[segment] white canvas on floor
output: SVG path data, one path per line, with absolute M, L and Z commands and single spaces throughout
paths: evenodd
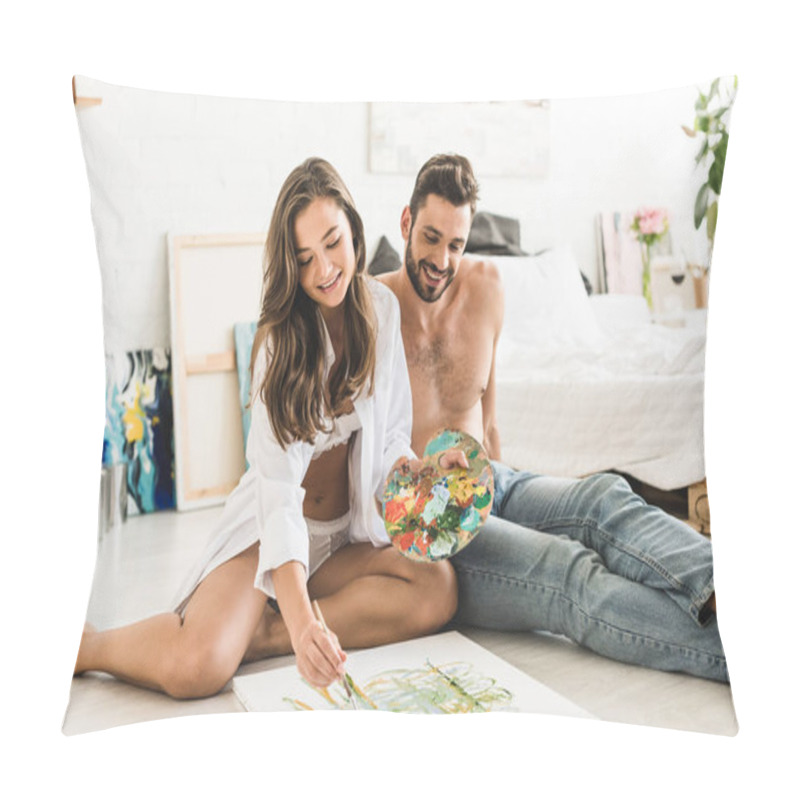
M 591 714 L 457 632 L 448 632 L 432 636 L 349 653 L 345 667 L 354 684 L 356 704 L 359 710 L 376 710 L 410 713 L 469 713 L 494 711 L 543 713 L 592 718 Z M 233 690 L 248 711 L 345 710 L 352 708 L 342 683 L 335 683 L 326 689 L 316 689 L 305 682 L 294 665 L 233 678 Z

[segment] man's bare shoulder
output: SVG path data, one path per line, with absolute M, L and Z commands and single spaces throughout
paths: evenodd
M 396 294 L 398 293 L 400 274 L 400 270 L 393 270 L 395 271 L 386 272 L 376 276 L 376 280 L 382 283 L 392 290 Z
M 496 309 L 502 320 L 503 298 L 503 287 L 500 271 L 495 262 L 487 258 L 469 256 L 463 258 L 459 268 L 462 278 L 462 286 L 467 291 L 470 302 L 479 302 L 483 308 Z
M 471 287 L 483 291 L 502 291 L 502 285 L 500 271 L 495 262 L 490 259 L 473 256 L 466 256 L 461 259 L 460 269 L 465 279 L 469 281 Z

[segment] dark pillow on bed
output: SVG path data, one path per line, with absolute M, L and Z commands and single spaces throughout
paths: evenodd
M 474 218 L 466 246 L 465 252 L 478 254 L 493 255 L 514 255 L 521 256 L 528 255 L 520 248 L 520 225 L 519 220 L 501 216 L 487 212 L 477 212 Z
M 377 249 L 368 266 L 368 273 L 374 276 L 393 271 L 399 268 L 401 263 L 401 258 L 385 236 L 381 236 Z

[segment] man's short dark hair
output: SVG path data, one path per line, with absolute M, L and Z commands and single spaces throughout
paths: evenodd
M 478 185 L 468 158 L 455 154 L 439 154 L 430 158 L 422 167 L 418 173 L 409 205 L 413 224 L 419 209 L 424 203 L 428 195 L 433 194 L 441 197 L 457 207 L 469 204 L 472 217 L 475 213 L 478 197 Z

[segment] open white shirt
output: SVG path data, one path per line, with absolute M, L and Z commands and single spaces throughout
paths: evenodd
M 303 515 L 304 490 L 301 485 L 314 452 L 314 444 L 297 441 L 283 449 L 274 436 L 265 406 L 258 393 L 266 367 L 265 358 L 258 358 L 253 377 L 252 415 L 246 450 L 249 468 L 228 498 L 221 517 L 205 553 L 187 578 L 178 595 L 176 608 L 180 611 L 200 581 L 214 569 L 255 542 L 259 542 L 259 559 L 254 586 L 274 598 L 271 571 L 289 561 L 301 562 L 308 576 L 309 560 L 308 530 Z M 360 426 L 350 451 L 348 468 L 351 519 L 349 540 L 355 542 L 371 541 L 375 546 L 389 545 L 389 539 L 375 503 L 380 497 L 385 480 L 394 462 L 402 456 L 415 457 L 410 445 L 412 417 L 412 399 L 400 326 L 400 309 L 394 294 L 377 280 L 368 278 L 378 328 L 374 390 L 369 396 L 364 390 L 353 401 Z M 335 357 L 326 329 L 326 378 Z

